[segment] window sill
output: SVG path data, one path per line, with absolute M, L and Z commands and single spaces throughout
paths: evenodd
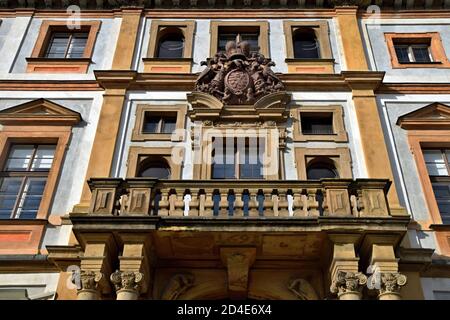
M 191 69 L 193 60 L 192 58 L 177 58 L 173 59 L 157 58 L 143 58 L 144 66 L 144 72 L 153 73 L 191 73 Z
M 431 227 L 429 228 L 435 231 L 450 231 L 450 223 L 445 223 L 441 224 L 432 224 L 428 227 Z
M 161 133 L 145 134 L 142 133 L 140 134 L 133 133 L 131 141 L 167 141 L 180 142 L 184 140 L 184 137 L 179 137 L 172 134 Z
M 440 61 L 436 61 L 434 62 L 430 62 L 426 63 L 420 62 L 405 62 L 399 63 L 401 62 L 395 62 L 393 65 L 393 69 L 415 68 L 450 68 L 450 63 L 445 63 Z
M 315 73 L 334 74 L 334 67 L 335 59 L 302 59 L 288 58 L 284 60 L 288 66 L 288 73 Z
M 92 62 L 90 58 L 76 58 L 72 59 L 60 58 L 50 58 L 34 57 L 30 57 L 25 59 L 28 63 L 27 68 L 27 73 L 87 73 L 90 63 Z
M 294 137 L 293 141 L 296 142 L 318 141 L 337 142 L 348 142 L 348 137 L 346 132 L 340 132 L 342 133 L 328 134 L 302 134 L 302 133 L 294 135 Z

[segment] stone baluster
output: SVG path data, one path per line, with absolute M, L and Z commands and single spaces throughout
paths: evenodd
M 258 189 L 248 189 L 250 198 L 249 203 L 249 216 L 251 217 L 255 217 L 259 216 L 258 207 L 259 203 L 258 202 L 257 196 L 258 198 Z
M 287 195 L 286 190 L 278 188 L 280 189 L 277 190 L 279 198 L 278 207 L 278 215 L 286 217 L 289 216 L 288 210 L 288 206 Z
M 243 194 L 243 190 L 241 189 L 235 188 L 234 191 L 235 198 L 234 205 L 234 209 L 233 216 L 238 217 L 242 217 L 244 212 L 243 213 L 243 209 L 244 203 L 242 198 Z
M 319 204 L 317 200 L 316 199 L 317 189 L 315 188 L 308 188 L 307 191 L 307 216 L 319 216 Z
M 220 189 L 220 193 L 219 212 L 219 216 L 228 216 L 228 190 L 224 189 Z
M 189 204 L 190 207 L 189 216 L 199 216 L 199 202 L 200 204 L 199 195 L 200 197 L 199 192 L 200 190 L 197 188 L 191 188 L 189 191 L 189 192 L 191 196 L 191 200 Z
M 296 216 L 305 216 L 302 209 L 303 205 L 302 194 L 302 190 L 300 189 L 293 189 L 293 215 Z
M 169 191 L 167 188 L 163 188 L 162 190 L 161 188 L 161 198 L 159 202 L 159 204 L 158 215 L 163 216 L 168 216 L 169 214 Z
M 204 212 L 203 212 L 202 216 L 213 216 L 213 211 L 214 203 L 213 199 L 214 191 L 211 189 L 206 189 L 205 192 Z

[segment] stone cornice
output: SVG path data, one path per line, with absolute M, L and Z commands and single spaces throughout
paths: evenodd
M 267 9 L 280 8 L 286 9 L 299 8 L 306 8 L 305 2 L 298 2 L 290 3 L 285 0 L 264 0 L 260 1 L 252 0 L 242 2 L 231 0 L 224 1 L 208 0 L 207 2 L 196 0 L 95 0 L 81 0 L 75 1 L 63 0 L 59 1 L 45 0 L 23 0 L 18 2 L 13 0 L 0 0 L 0 8 L 15 8 L 20 10 L 33 8 L 42 9 L 64 9 L 71 5 L 78 5 L 84 10 L 99 10 L 124 8 L 128 9 L 141 8 L 155 9 L 156 8 L 168 8 L 199 9 L 197 8 L 209 9 L 220 8 L 218 9 L 231 8 L 236 9 L 269 8 Z M 378 2 L 371 0 L 316 0 L 314 4 L 309 4 L 308 9 L 311 5 L 315 8 L 330 8 L 342 6 L 356 6 L 361 8 L 365 8 L 371 4 L 378 4 Z M 423 8 L 423 2 L 417 0 L 415 1 L 403 1 L 405 4 L 394 2 L 385 2 L 379 5 L 385 8 L 401 9 L 406 7 L 406 9 Z M 438 0 L 425 5 L 426 9 L 444 8 L 446 5 L 446 0 Z

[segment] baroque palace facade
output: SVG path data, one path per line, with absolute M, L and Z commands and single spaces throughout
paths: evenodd
M 330 299 L 450 299 L 450 1 L 389 0 L 371 1 L 346 0 L 146 0 L 129 2 L 116 0 L 0 0 L 0 299 L 294 299 L 305 300 Z

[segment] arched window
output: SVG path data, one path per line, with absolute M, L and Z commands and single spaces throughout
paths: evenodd
M 316 59 L 320 58 L 320 54 L 319 45 L 315 32 L 312 28 L 300 28 L 293 33 L 294 53 L 294 58 L 299 59 Z
M 171 174 L 170 167 L 165 159 L 159 158 L 149 157 L 141 162 L 139 165 L 137 175 L 139 177 L 145 177 L 163 179 L 169 179 Z
M 337 171 L 333 161 L 327 158 L 316 158 L 309 162 L 307 169 L 307 179 L 318 180 L 324 178 L 339 178 L 339 175 Z
M 177 58 L 182 58 L 184 49 L 185 41 L 183 34 L 180 29 L 176 28 L 165 28 L 160 34 L 158 43 L 157 48 L 157 52 L 156 57 L 161 58 L 166 58 L 170 59 Z

